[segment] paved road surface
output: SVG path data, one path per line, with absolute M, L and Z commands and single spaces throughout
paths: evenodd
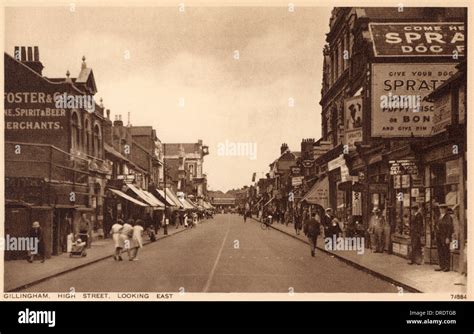
M 257 222 L 249 219 L 245 224 L 242 217 L 234 214 L 221 214 L 193 229 L 159 241 L 140 250 L 139 261 L 129 261 L 117 262 L 112 259 L 108 259 L 51 279 L 30 287 L 23 291 L 68 292 L 72 286 L 78 292 L 102 291 L 107 292 L 120 291 L 141 292 L 179 292 L 181 288 L 188 292 L 288 292 L 291 287 L 296 292 L 397 292 L 396 287 L 391 284 L 348 265 L 320 251 L 313 259 L 310 255 L 309 246 L 282 233 L 272 229 L 263 231 Z

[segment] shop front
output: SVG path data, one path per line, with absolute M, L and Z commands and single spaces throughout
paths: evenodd
M 410 232 L 411 222 L 414 217 L 412 217 L 412 208 L 415 204 L 423 208 L 424 196 L 424 188 L 423 177 L 419 169 L 420 162 L 412 156 L 406 156 L 401 159 L 388 161 L 388 165 L 390 169 L 390 192 L 387 216 L 390 218 L 392 230 L 392 252 L 397 255 L 408 258 L 411 251 L 410 242 Z M 424 235 L 422 235 L 422 239 L 426 239 L 426 230 Z
M 425 182 L 426 186 L 425 197 L 425 205 L 427 232 L 428 230 L 425 248 L 425 262 L 435 264 L 439 263 L 436 248 L 436 237 L 434 233 L 434 227 L 440 216 L 438 204 L 447 204 L 453 219 L 454 231 L 450 247 L 451 251 L 451 270 L 464 272 L 462 255 L 467 247 L 467 225 L 465 222 L 466 195 L 465 191 L 466 187 L 465 181 L 466 161 L 462 155 L 457 155 L 452 153 L 453 143 L 445 143 L 444 145 L 430 149 L 422 156 L 425 163 Z

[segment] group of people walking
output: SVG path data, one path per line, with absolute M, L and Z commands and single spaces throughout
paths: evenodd
M 144 230 L 143 225 L 143 221 L 139 219 L 135 220 L 129 218 L 125 223 L 122 219 L 118 219 L 116 223 L 112 227 L 110 233 L 112 236 L 114 243 L 115 251 L 114 256 L 114 260 L 119 261 L 123 261 L 122 254 L 123 252 L 127 252 L 129 261 L 136 261 L 139 259 L 137 257 L 139 249 L 143 247 L 143 234 Z

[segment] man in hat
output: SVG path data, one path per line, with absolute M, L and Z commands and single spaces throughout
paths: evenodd
M 316 212 L 313 212 L 310 219 L 306 220 L 304 223 L 304 230 L 303 228 L 304 233 L 307 237 L 310 244 L 311 254 L 312 257 L 314 257 L 317 244 L 317 238 L 320 232 L 320 221 L 318 220 Z
M 381 210 L 377 207 L 374 207 L 373 211 L 373 216 L 372 216 L 369 224 L 369 228 L 368 232 L 370 233 L 371 237 L 371 244 L 374 253 L 383 253 L 384 244 L 383 237 L 383 228 L 385 224 L 385 220 L 381 214 Z
M 332 208 L 326 208 L 325 210 L 325 214 L 322 220 L 322 224 L 324 229 L 324 237 L 332 237 L 328 234 L 330 234 L 330 228 L 332 223 L 333 217 L 332 212 Z
M 38 221 L 34 221 L 32 225 L 29 236 L 33 239 L 36 245 L 36 249 L 30 250 L 28 252 L 28 257 L 27 261 L 31 263 L 34 261 L 34 258 L 37 253 L 41 259 L 41 263 L 44 263 L 46 258 L 45 253 L 45 244 L 43 236 L 43 232 Z
M 421 237 L 423 234 L 424 219 L 421 212 L 421 208 L 416 204 L 412 206 L 412 218 L 410 228 L 411 250 L 410 262 L 408 264 L 412 265 L 416 263 L 417 265 L 421 265 L 422 257 L 422 252 Z
M 440 268 L 434 270 L 446 272 L 450 271 L 450 250 L 449 246 L 451 242 L 454 229 L 453 219 L 450 214 L 448 214 L 448 204 L 440 204 L 439 208 L 441 212 L 441 215 L 438 221 L 437 225 L 435 225 L 435 231 L 439 263 Z

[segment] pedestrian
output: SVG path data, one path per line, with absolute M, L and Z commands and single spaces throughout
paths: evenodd
M 135 223 L 132 230 L 131 251 L 131 257 L 128 259 L 131 261 L 138 261 L 137 257 L 139 249 L 143 247 L 143 240 L 142 238 L 144 229 L 143 228 L 143 221 L 139 219 L 135 221 Z
M 285 226 L 288 226 L 290 219 L 290 214 L 289 210 L 286 210 L 284 214 L 284 218 Z
M 184 226 L 185 220 L 185 211 L 183 206 L 181 206 L 179 210 L 179 225 Z M 178 224 L 177 227 L 175 228 L 178 228 Z
M 323 218 L 322 219 L 322 223 L 324 231 L 324 234 L 325 238 L 330 237 L 330 233 L 329 229 L 332 223 L 333 218 L 332 213 L 332 208 L 329 208 L 329 207 L 325 209 L 325 214 Z
M 336 240 L 338 238 L 342 235 L 342 229 L 341 229 L 339 220 L 335 217 L 332 217 L 331 221 L 327 227 L 327 228 L 325 232 L 325 238 L 331 238 L 332 241 L 335 236 Z
M 440 268 L 434 269 L 437 271 L 450 272 L 450 244 L 452 240 L 452 237 L 454 230 L 453 218 L 451 216 L 448 212 L 448 204 L 440 204 L 439 207 L 441 214 L 437 223 L 435 226 L 435 231 L 439 263 Z
M 120 240 L 120 235 L 123 228 L 123 223 L 124 223 L 122 219 L 118 219 L 116 223 L 112 225 L 110 233 L 112 236 L 114 243 L 114 260 L 118 261 L 122 261 L 123 260 L 121 256 L 122 246 L 123 246 Z
M 87 247 L 89 248 L 91 243 L 90 242 L 89 234 L 90 230 L 91 224 L 90 220 L 87 217 L 86 213 L 81 213 L 81 218 L 79 222 L 79 234 L 83 242 L 86 242 Z
M 192 215 L 192 227 L 195 226 L 197 226 L 198 220 L 198 216 L 196 212 L 193 212 Z
M 381 210 L 377 207 L 374 207 L 373 211 L 373 215 L 371 218 L 369 225 L 369 232 L 371 235 L 371 245 L 374 253 L 383 253 L 383 249 L 384 245 L 383 240 L 383 227 L 385 223 L 385 220 L 381 214 Z
M 36 245 L 36 249 L 32 250 L 28 250 L 28 257 L 27 261 L 31 263 L 33 263 L 35 255 L 38 254 L 41 260 L 41 264 L 45 262 L 45 246 L 43 232 L 38 221 L 34 221 L 32 225 L 29 235 L 33 240 L 35 245 Z
M 317 217 L 315 212 L 313 212 L 310 219 L 306 220 L 304 223 L 304 230 L 303 228 L 304 233 L 307 237 L 310 244 L 311 254 L 312 257 L 314 257 L 317 244 L 317 238 L 320 232 L 320 221 L 315 217 Z
M 129 260 L 131 259 L 131 255 L 130 251 L 131 247 L 131 239 L 133 235 L 133 230 L 134 220 L 130 218 L 131 219 L 128 219 L 126 223 L 123 224 L 123 226 L 122 230 L 120 234 L 120 242 L 121 248 L 126 250 L 128 255 Z
M 418 264 L 416 265 L 421 265 L 422 257 L 422 250 L 421 237 L 423 233 L 424 218 L 418 205 L 412 205 L 412 218 L 410 228 L 411 249 L 410 260 L 409 265 Z
M 293 214 L 293 218 L 295 231 L 296 235 L 299 235 L 302 227 L 302 217 L 299 211 L 300 210 L 295 210 Z
M 250 206 L 248 202 L 245 204 L 244 213 L 244 222 L 246 222 L 247 217 L 251 216 L 250 215 Z
M 188 223 L 188 215 L 186 212 L 184 215 L 184 227 L 187 228 L 188 228 L 189 224 Z
M 383 250 L 387 251 L 387 253 L 391 253 L 390 245 L 391 239 L 391 228 L 390 224 L 388 220 L 384 218 L 383 223 L 383 239 L 384 243 Z M 387 217 L 386 213 L 385 215 L 384 213 L 383 217 Z M 387 212 L 385 209 L 385 213 Z

